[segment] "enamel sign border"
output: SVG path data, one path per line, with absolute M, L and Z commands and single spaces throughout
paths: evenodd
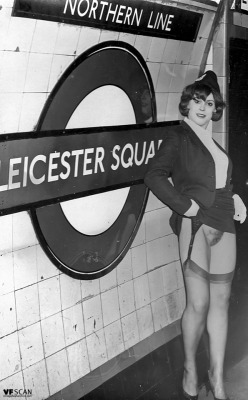
M 48 256 L 57 267 L 72 277 L 82 279 L 92 279 L 97 278 L 111 271 L 120 261 L 129 249 L 139 227 L 147 201 L 148 190 L 144 184 L 139 182 L 139 184 L 131 185 L 127 199 L 119 216 L 112 226 L 100 235 L 91 236 L 83 234 L 74 229 L 66 218 L 59 203 L 31 210 L 31 215 L 39 240 Z M 81 56 L 71 65 L 53 90 L 42 113 L 37 127 L 37 131 L 50 130 L 63 130 L 77 105 L 91 92 L 99 87 L 106 85 L 114 85 L 124 90 L 128 95 L 134 108 L 137 124 L 143 124 L 143 117 L 140 113 L 140 100 L 138 94 L 142 88 L 146 87 L 149 91 L 151 119 L 155 122 L 156 115 L 155 96 L 151 78 L 148 69 L 141 56 L 130 46 L 124 43 L 109 42 L 95 46 Z M 130 89 L 130 74 L 133 70 L 140 77 L 131 82 L 134 86 Z M 124 138 L 126 134 L 121 127 L 120 132 Z M 111 186 L 106 190 L 112 190 Z

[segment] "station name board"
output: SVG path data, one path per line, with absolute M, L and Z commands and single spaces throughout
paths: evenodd
M 143 177 L 149 162 L 159 148 L 164 136 L 164 124 L 158 123 L 149 127 L 125 126 L 125 128 L 95 128 L 33 133 L 29 132 L 7 135 L 1 135 L 0 140 L 0 215 L 2 215 L 29 209 L 34 206 L 47 205 L 75 198 L 137 184 L 143 183 Z
M 12 16 L 49 20 L 65 23 L 93 27 L 101 29 L 120 31 L 136 34 L 187 41 L 195 42 L 203 14 L 159 3 L 140 0 L 79 0 L 16 0 L 13 9 Z
M 236 0 L 235 5 L 235 10 L 245 14 L 248 14 L 248 0 Z

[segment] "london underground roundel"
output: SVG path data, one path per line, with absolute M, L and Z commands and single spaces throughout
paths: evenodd
M 120 42 L 105 42 L 90 49 L 75 60 L 65 72 L 52 91 L 43 110 L 38 123 L 37 131 L 48 131 L 84 128 L 84 132 L 93 127 L 115 126 L 125 135 L 130 124 L 142 124 L 146 122 L 155 122 L 156 114 L 155 98 L 151 78 L 145 62 L 138 52 L 130 45 Z M 70 200 L 31 209 L 31 215 L 39 240 L 48 256 L 59 269 L 71 276 L 80 279 L 92 279 L 97 278 L 111 271 L 124 257 L 137 233 L 145 208 L 148 194 L 148 190 L 142 182 L 128 187 L 123 183 L 115 190 L 107 189 L 89 196 L 84 193 L 82 197 L 72 195 Z M 106 146 L 115 145 L 115 159 L 126 167 L 129 160 L 117 158 L 118 144 L 108 142 L 114 138 L 104 137 Z M 97 170 L 96 180 L 103 170 L 102 156 L 99 149 L 98 162 L 94 165 Z M 79 149 L 75 157 L 75 164 L 79 160 Z M 93 149 L 86 150 L 92 153 Z

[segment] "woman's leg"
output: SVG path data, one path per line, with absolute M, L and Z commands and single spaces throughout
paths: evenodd
M 182 321 L 182 329 L 185 357 L 184 366 L 183 387 L 186 392 L 191 395 L 196 395 L 198 392 L 198 383 L 196 365 L 196 352 L 203 332 L 206 324 L 206 320 L 209 304 L 209 281 L 205 278 L 188 267 L 188 262 L 193 262 L 196 267 L 200 265 L 203 273 L 209 269 L 209 248 L 202 226 L 197 232 L 194 241 L 191 257 L 191 261 L 187 261 L 189 245 L 191 233 L 191 219 L 183 220 L 182 228 L 179 240 L 180 255 L 182 263 L 185 283 L 186 295 L 186 307 L 183 314 Z
M 227 337 L 228 323 L 228 309 L 231 290 L 231 284 L 232 274 L 234 270 L 236 259 L 236 240 L 235 235 L 228 233 L 219 236 L 219 240 L 211 240 L 211 233 L 209 233 L 208 237 L 211 247 L 210 280 L 210 303 L 207 321 L 207 328 L 209 336 L 210 350 L 210 376 L 214 391 L 216 397 L 222 399 L 226 398 L 223 379 L 223 370 Z

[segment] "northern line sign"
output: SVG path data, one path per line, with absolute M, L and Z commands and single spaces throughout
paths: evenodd
M 149 125 L 132 125 L 120 127 L 71 129 L 62 131 L 42 131 L 38 133 L 32 132 L 0 135 L 0 215 L 27 210 L 31 208 L 52 204 L 75 198 L 143 183 L 143 178 L 149 161 L 155 154 L 165 136 L 165 126 L 177 123 L 173 121 L 169 123 L 153 123 Z
M 203 14 L 159 3 L 140 0 L 69 0 L 15 0 L 12 15 L 19 17 L 40 19 L 60 22 L 117 31 L 122 31 L 130 33 L 165 38 L 195 42 L 202 19 Z

